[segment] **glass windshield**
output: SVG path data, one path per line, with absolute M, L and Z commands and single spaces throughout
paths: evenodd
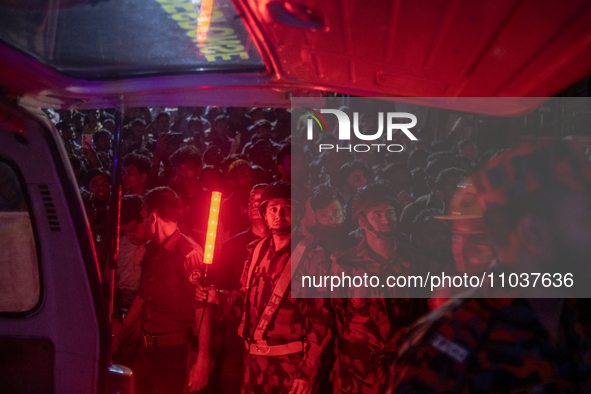
M 261 70 L 264 66 L 262 59 L 230 0 L 56 0 L 50 1 L 20 0 L 0 3 L 0 39 L 68 75 L 86 79 L 114 79 L 137 76 L 215 71 L 226 71 L 239 72 Z

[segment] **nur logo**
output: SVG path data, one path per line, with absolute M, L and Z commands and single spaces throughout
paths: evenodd
M 321 114 L 310 108 L 306 107 L 304 108 L 310 111 L 305 114 L 311 117 L 312 119 L 308 119 L 307 129 L 308 135 L 308 140 L 313 140 L 312 131 L 313 126 L 312 121 L 313 118 L 314 119 L 320 128 L 321 132 L 328 131 L 328 127 L 326 122 L 324 118 Z M 320 122 L 319 117 L 322 121 L 322 123 Z
M 383 112 L 378 112 L 378 130 L 373 134 L 363 134 L 359 129 L 359 112 L 353 112 L 353 131 L 356 138 L 363 141 L 374 141 L 378 140 L 382 137 L 384 130 L 384 117 L 386 120 L 386 139 L 391 142 L 394 130 L 400 130 L 411 140 L 416 141 L 417 139 L 409 129 L 417 125 L 417 117 L 411 113 L 399 112 L 387 112 L 385 118 Z M 348 115 L 343 111 L 332 109 L 320 109 L 319 112 L 310 108 L 306 108 L 309 112 L 305 113 L 311 117 L 307 119 L 307 140 L 314 140 L 313 130 L 314 120 L 320 128 L 321 132 L 328 131 L 328 126 L 322 114 L 332 114 L 337 117 L 338 125 L 338 139 L 341 141 L 351 141 L 351 122 Z M 371 146 L 376 147 L 379 153 L 380 147 L 384 147 L 391 152 L 399 152 L 403 150 L 403 146 L 399 144 L 357 144 L 352 146 L 337 146 L 335 150 L 346 150 L 350 152 L 352 148 L 355 152 L 366 152 L 370 150 Z M 320 144 L 319 149 L 320 153 L 323 149 L 333 149 L 336 147 L 331 144 Z M 396 123 L 401 119 L 407 119 L 411 121 L 407 123 Z M 396 150 L 392 150 L 395 146 Z

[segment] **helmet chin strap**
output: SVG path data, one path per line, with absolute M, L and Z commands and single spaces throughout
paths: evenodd
M 385 240 L 386 239 L 390 239 L 394 237 L 395 233 L 392 231 L 388 232 L 378 231 L 374 229 L 374 228 L 366 217 L 364 212 L 361 212 L 360 214 L 367 227 L 367 231 L 371 232 L 373 234 L 379 239 Z
M 289 227 L 286 227 L 278 229 L 273 228 L 271 231 L 273 235 L 277 235 L 282 236 L 287 235 L 291 233 L 291 226 L 287 226 Z

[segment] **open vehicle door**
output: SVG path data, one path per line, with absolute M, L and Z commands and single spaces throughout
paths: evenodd
M 227 106 L 289 106 L 289 98 L 331 92 L 370 97 L 465 97 L 549 97 L 591 73 L 591 5 L 586 1 L 529 1 L 507 0 L 495 2 L 445 0 L 426 4 L 409 1 L 319 1 L 235 0 L 234 5 L 229 0 L 67 1 L 22 0 L 4 2 L 0 7 L 0 51 L 3 60 L 0 66 L 0 84 L 11 94 L 32 105 L 56 108 L 114 108 L 122 102 L 126 107 L 222 105 Z M 496 109 L 494 101 L 470 111 L 503 116 L 507 109 Z M 454 109 L 453 100 L 417 100 L 422 104 Z
M 35 393 L 83 393 L 104 392 L 109 364 L 109 342 L 110 332 L 93 248 L 81 199 L 65 152 L 58 136 L 24 110 L 2 103 L 0 107 L 0 214 L 0 366 L 0 386 L 4 392 Z

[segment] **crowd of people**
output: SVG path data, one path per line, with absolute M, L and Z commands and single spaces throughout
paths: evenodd
M 121 121 L 120 173 L 114 174 L 112 140 L 116 125 L 112 111 L 105 110 L 49 112 L 60 133 L 80 186 L 105 284 L 109 281 L 108 260 L 112 236 L 119 236 L 119 253 L 116 267 L 112 350 L 114 362 L 133 367 L 137 393 L 180 393 L 184 390 L 229 393 L 318 393 L 510 392 L 585 392 L 591 382 L 587 303 L 561 297 L 546 303 L 521 299 L 466 298 L 450 301 L 457 292 L 446 286 L 416 295 L 399 289 L 367 286 L 304 289 L 302 276 L 406 276 L 435 272 L 479 274 L 504 264 L 527 263 L 530 270 L 556 270 L 558 262 L 582 272 L 591 244 L 590 163 L 574 144 L 562 142 L 540 148 L 485 151 L 475 143 L 473 129 L 460 116 L 448 132 L 422 133 L 418 141 L 400 138 L 401 152 L 353 152 L 317 149 L 321 143 L 338 145 L 334 127 L 303 143 L 292 135 L 292 112 L 283 108 L 134 108 L 126 110 Z M 214 259 L 208 278 L 203 277 L 203 257 L 212 191 L 223 192 Z M 110 234 L 111 176 L 121 178 L 120 234 Z M 374 126 L 368 116 L 359 126 L 370 131 Z

